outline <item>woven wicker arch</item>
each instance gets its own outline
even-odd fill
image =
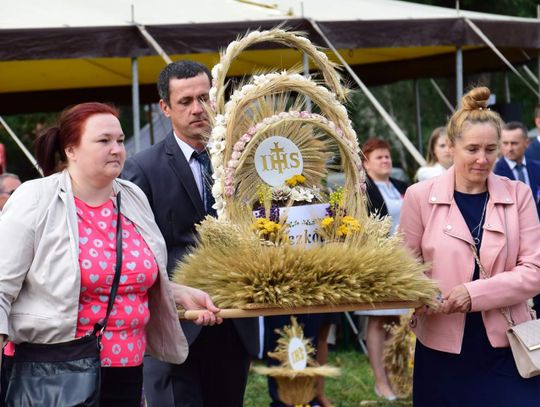
[[[231,65],[241,52],[256,44],[264,42],[272,42],[277,43],[298,49],[308,55],[321,72],[327,85],[340,101],[344,101],[346,97],[346,90],[341,84],[341,80],[340,76],[336,70],[336,66],[333,62],[329,61],[325,53],[321,51],[315,46],[299,32],[286,31],[279,28],[260,32],[258,31],[251,32],[244,37],[230,43],[226,50],[221,55],[220,63],[212,69],[214,91],[211,94],[211,100],[217,114],[222,114],[224,111],[225,101],[226,77]]]

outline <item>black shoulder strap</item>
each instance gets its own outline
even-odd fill
[[[117,292],[120,279],[123,256],[122,251],[122,239],[121,206],[121,195],[119,190],[116,197],[117,201],[116,207],[117,211],[116,240],[116,257],[115,272],[108,303],[106,314],[102,324],[96,323],[94,327],[93,336],[104,331],[108,321],[109,316],[113,306]]]

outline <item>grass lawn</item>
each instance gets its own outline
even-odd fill
[[[326,380],[325,392],[328,398],[333,402],[336,407],[375,406],[379,407],[390,406],[411,406],[410,400],[399,401],[392,403],[377,398],[373,390],[373,380],[371,370],[366,356],[358,351],[354,350],[347,350],[349,351],[330,352],[329,359],[329,364],[341,368],[341,376],[337,378],[331,378]],[[270,401],[267,390],[266,377],[258,375],[252,372],[249,376],[244,405],[246,407],[264,407],[268,406]]]

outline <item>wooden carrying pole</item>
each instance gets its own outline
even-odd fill
[[[245,309],[222,309],[215,315],[222,318],[246,318],[262,316],[288,315],[295,314],[308,314],[321,313],[342,312],[363,310],[386,309],[410,309],[419,307],[424,304],[418,301],[395,301],[391,302],[365,303],[334,305],[326,305],[306,306],[286,308],[284,307],[268,307],[258,304],[248,304]],[[196,320],[202,312],[206,312],[206,310],[178,310],[179,319]]]

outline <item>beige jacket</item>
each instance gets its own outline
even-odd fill
[[[80,273],[78,257],[78,232],[76,212],[70,177],[67,170],[45,178],[24,182],[9,199],[0,218],[0,334],[7,334],[12,342],[55,343],[71,340],[75,337],[80,289]],[[188,345],[180,326],[166,271],[166,247],[144,193],[133,183],[118,179],[113,182],[113,192],[122,191],[122,213],[135,223],[155,257],[160,271],[158,280],[149,291],[150,320],[147,326],[147,353],[167,362],[179,364],[187,357]]]

